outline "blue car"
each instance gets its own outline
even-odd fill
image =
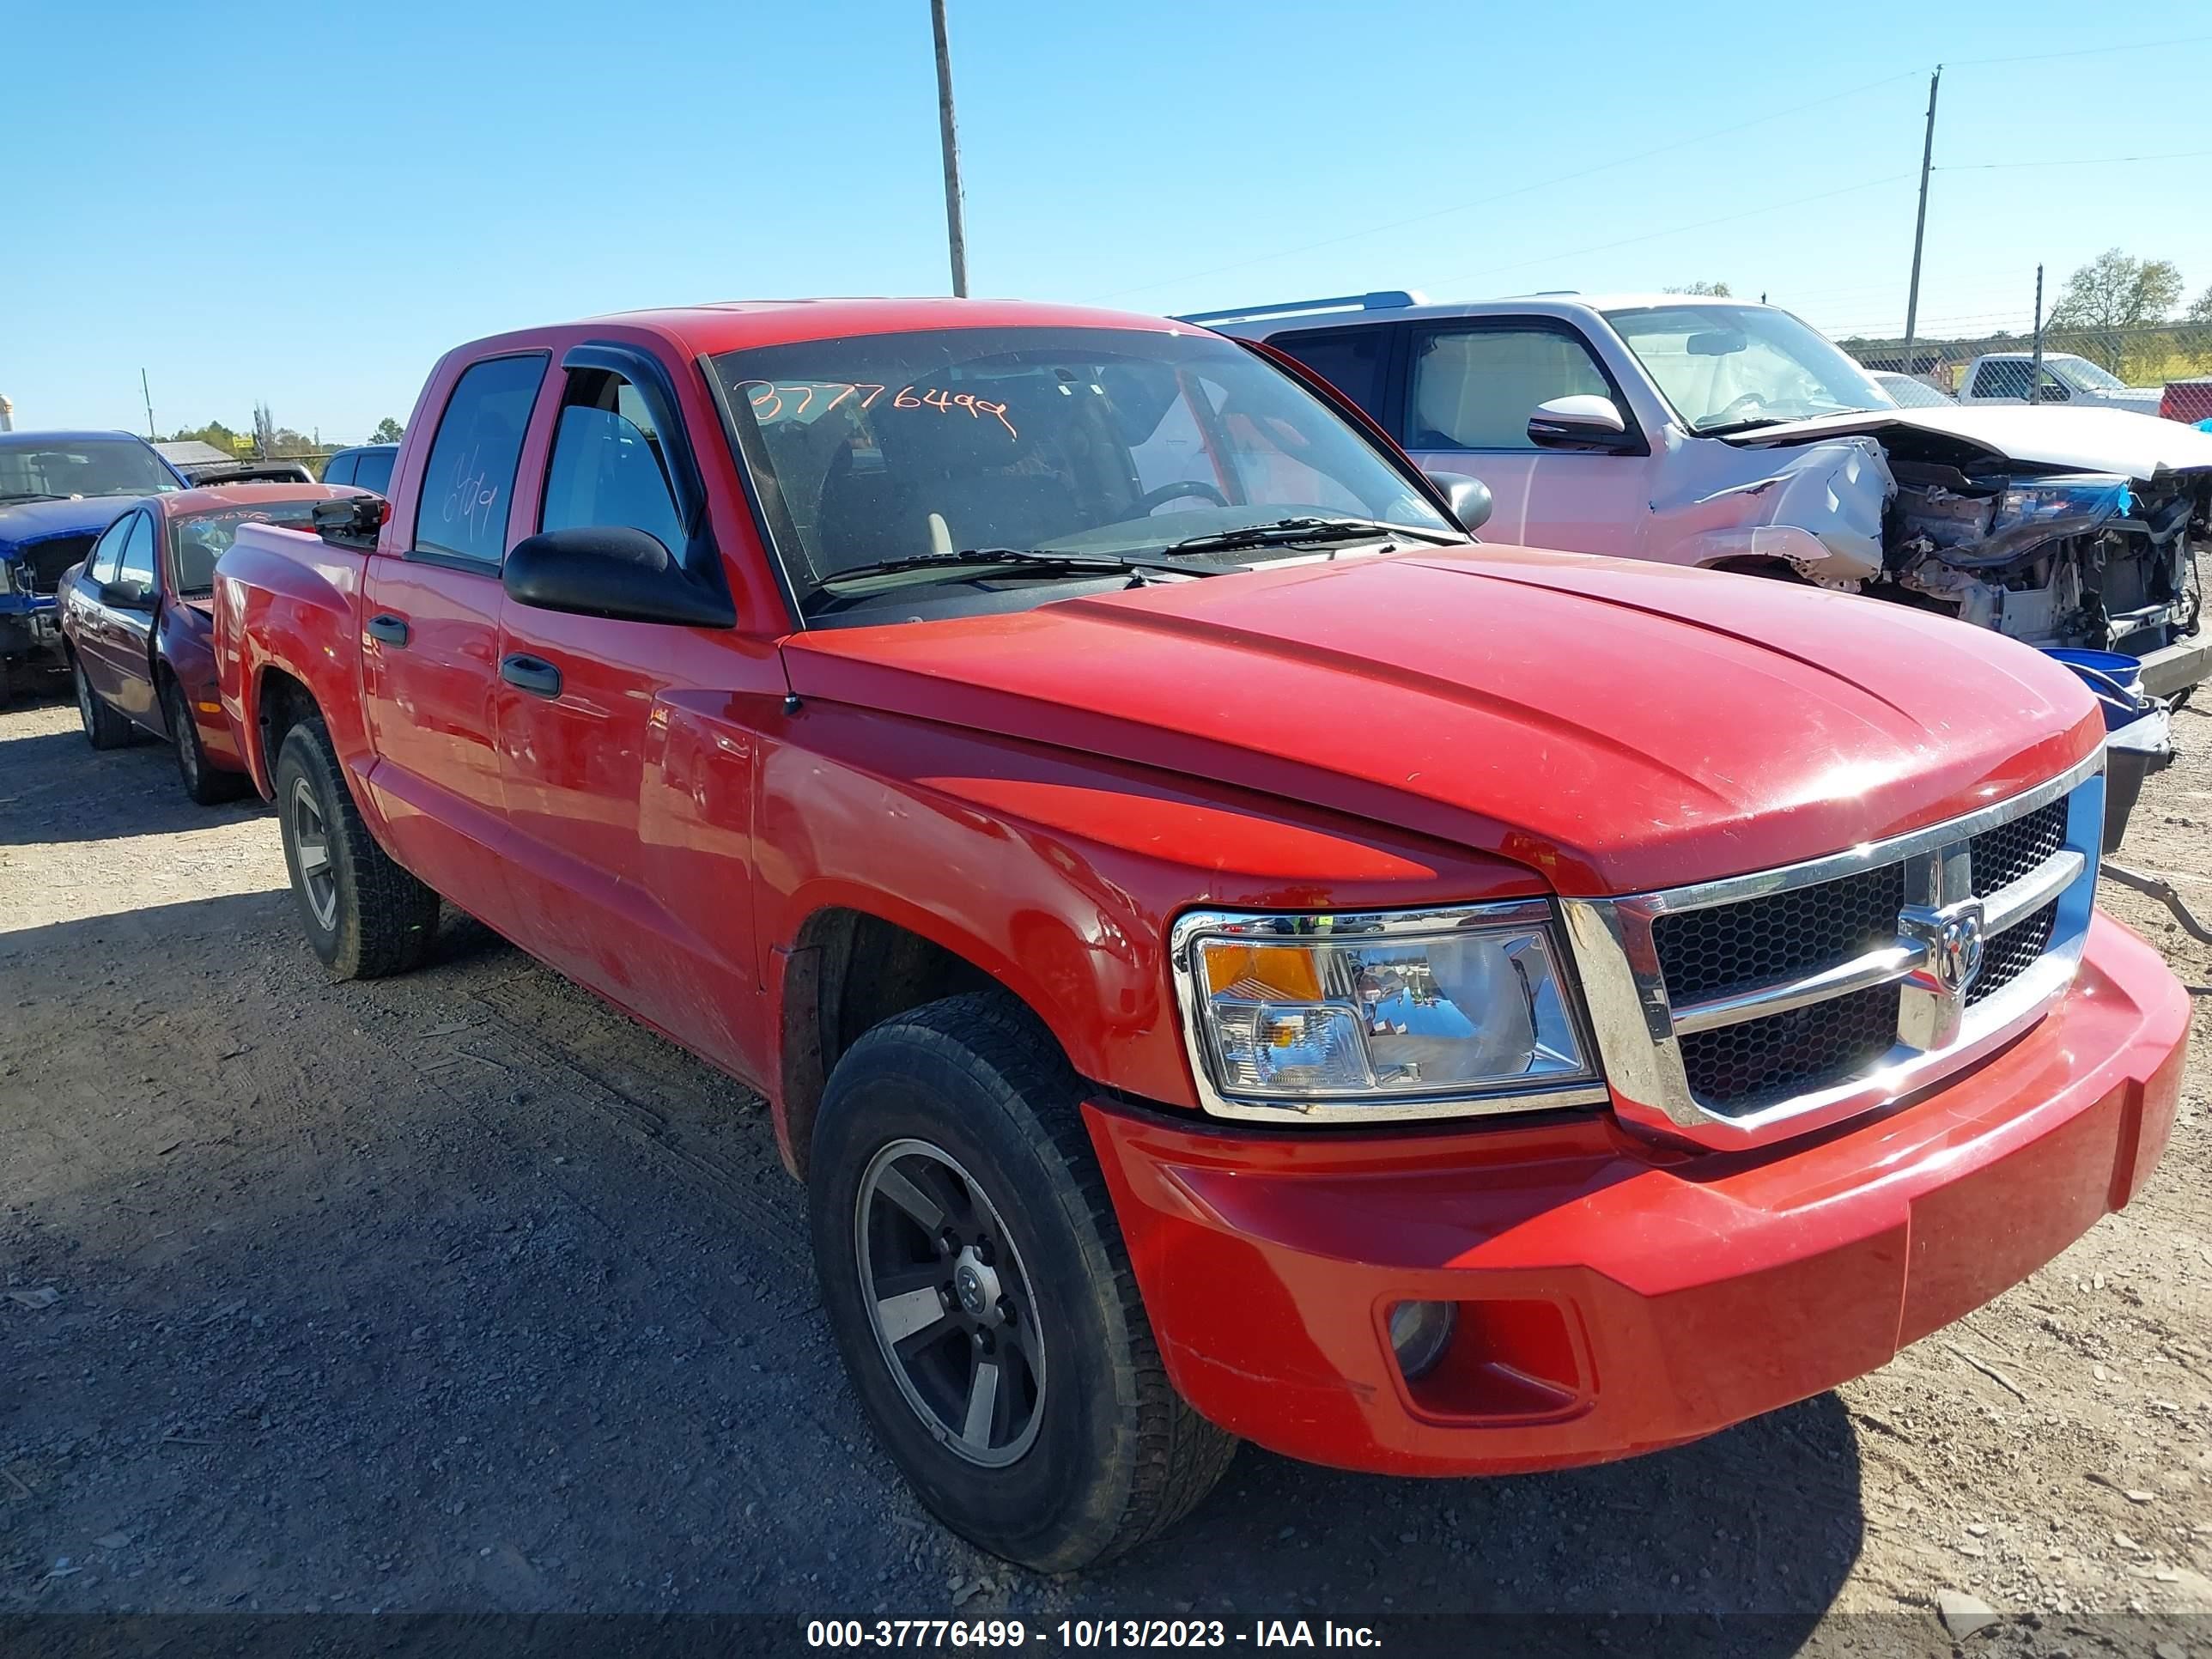
[[[189,488],[187,481],[148,443],[131,434],[118,431],[0,432],[0,702],[38,671],[66,667],[55,598],[61,580],[133,499]]]

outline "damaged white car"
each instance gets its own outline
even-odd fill
[[[1868,373],[1818,332],[1781,309],[1705,297],[1543,295],[1468,304],[1433,304],[1393,291],[1186,319],[1286,351],[1363,405],[1429,471],[1478,476],[1492,491],[1487,539],[1771,574],[1937,610],[2034,644],[2119,650],[2143,659],[2146,688],[2169,696],[2212,672],[2212,647],[2200,639],[2197,552],[2212,542],[2212,434],[2136,414],[2018,406],[1899,407]]]

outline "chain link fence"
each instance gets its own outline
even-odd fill
[[[2041,340],[2045,365],[2038,402],[2069,403],[2089,384],[2102,385],[2101,376],[2081,371],[2083,361],[2127,386],[2160,392],[2163,414],[2193,422],[2212,417],[2212,321],[2113,329],[2047,328]],[[2029,368],[2021,362],[1984,363],[1969,383],[1968,372],[1980,358],[2027,356],[2035,350],[2033,336],[2001,332],[1978,337],[1904,341],[1848,338],[1839,343],[1867,369],[1908,374],[1951,396],[2003,397],[2028,401]]]

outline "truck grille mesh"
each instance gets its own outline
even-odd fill
[[[1712,1110],[1729,1116],[1749,1115],[1789,1098],[1847,1081],[1875,1065],[1897,1042],[1900,988],[1890,983],[1794,1011],[1686,1036],[1680,1042],[1690,1089]]]
[[[2062,797],[2024,817],[1972,838],[1969,843],[1973,895],[1979,897],[1990,896],[2033,872],[2063,848],[2068,822],[2068,799]]]
[[[1894,943],[1905,892],[1905,867],[1896,864],[1820,884],[1731,904],[1661,915],[1653,925],[1654,941],[1670,1001],[1677,1007],[1719,994],[1793,977],[1834,965]]]
[[[1966,1003],[1970,1007],[2008,985],[2039,959],[2050,945],[2058,908],[2055,900],[2015,924],[1988,944],[1980,971],[1966,992]]]

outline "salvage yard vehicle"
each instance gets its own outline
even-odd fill
[[[2154,416],[2159,415],[2163,386],[2133,387],[2094,362],[2072,353],[2045,353],[2039,374],[2033,352],[2012,351],[1981,355],[1971,361],[1960,378],[1957,401],[1963,404],[1993,404],[2062,405],[2111,410]]]
[[[172,743],[185,793],[204,805],[236,798],[249,788],[245,766],[220,699],[211,642],[213,574],[217,561],[245,523],[309,526],[314,505],[359,492],[295,483],[205,487],[152,497],[127,509],[58,583],[61,629],[84,735],[94,749],[120,748],[139,728]]]
[[[2160,696],[2182,692],[2212,672],[2212,644],[2203,638],[2197,553],[2212,549],[2212,436],[2106,409],[1900,407],[1856,362],[1796,317],[1773,307],[1687,295],[1595,297],[1557,295],[1433,306],[1407,292],[1391,291],[1188,318],[1225,333],[1272,343],[1324,375],[1389,430],[1423,465],[1478,475],[1493,493],[1498,533],[1526,544],[1764,574],[1930,608],[2033,644],[2121,651],[2142,659],[2145,686]]]
[[[11,688],[37,672],[66,667],[55,594],[62,573],[77,562],[131,498],[185,489],[185,478],[143,441],[125,432],[0,431],[0,704],[5,704]]]
[[[398,446],[394,443],[352,447],[334,452],[325,462],[322,481],[327,483],[351,485],[381,494],[388,489]]]
[[[1455,501],[1318,379],[1199,329],[1109,313],[994,301],[745,303],[626,315],[478,340],[441,361],[412,415],[389,495],[319,507],[316,534],[247,525],[216,570],[221,695],[259,792],[274,802],[303,929],[333,976],[383,975],[427,960],[445,899],[766,1097],[785,1163],[805,1182],[824,1312],[871,1425],[924,1502],[980,1546],[1042,1569],[1076,1568],[1155,1536],[1204,1497],[1241,1437],[1292,1457],[1401,1475],[1504,1473],[1595,1462],[1684,1442],[1855,1377],[2021,1279],[2142,1188],[2166,1144],[2181,1075],[2189,999],[2154,951],[2092,908],[2104,801],[2100,714],[2072,675],[2016,642],[1920,612],[1746,577],[1472,544]]]
[[[1869,377],[1900,407],[1945,407],[1952,405],[1957,401],[1944,392],[1922,380],[1905,374],[1883,371],[1869,371]]]

